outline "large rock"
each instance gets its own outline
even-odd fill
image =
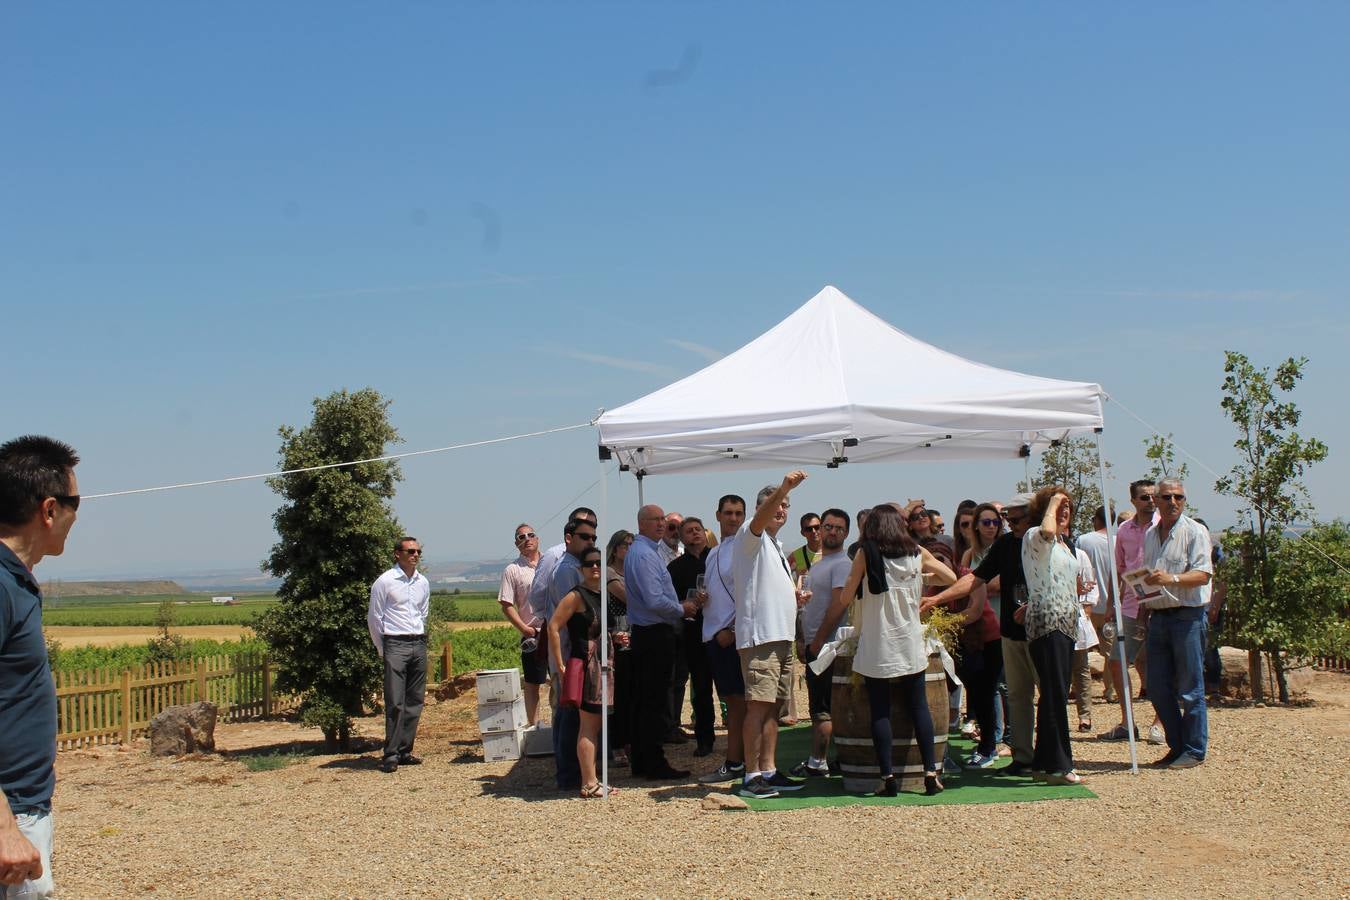
[[[1220,647],[1220,656],[1222,671],[1219,689],[1220,696],[1233,699],[1247,700],[1252,698],[1247,651],[1229,647]],[[1286,679],[1291,699],[1296,699],[1307,693],[1312,684],[1313,676],[1311,667],[1304,666],[1294,667],[1287,660]],[[1268,657],[1263,655],[1262,671],[1267,702],[1278,701],[1278,686]]]
[[[148,726],[152,756],[181,755],[199,752],[215,752],[214,733],[218,710],[216,704],[202,701],[188,705],[168,707],[153,718]]]

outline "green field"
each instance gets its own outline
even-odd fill
[[[174,602],[173,626],[212,625],[250,625],[257,614],[277,603],[275,595],[240,596],[236,605],[216,604],[201,595],[155,595],[69,598],[44,603],[43,614],[44,625],[52,626],[115,627],[156,626],[159,606],[166,599]]]

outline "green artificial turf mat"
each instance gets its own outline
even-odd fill
[[[893,799],[851,794],[845,791],[840,777],[806,779],[802,790],[782,793],[778,798],[762,799],[743,798],[751,810],[772,811],[820,807],[858,805],[891,806],[928,806],[950,804],[979,804],[1096,798],[1085,786],[1051,786],[1034,780],[1028,776],[1008,776],[1003,771],[1011,760],[1003,757],[995,766],[988,769],[966,769],[959,773],[943,776],[944,792],[931,797],[919,792],[903,792]],[[808,756],[810,748],[810,726],[805,724],[780,730],[776,757],[785,771]],[[975,748],[969,739],[953,735],[948,738],[953,758],[959,762],[969,756]],[[729,788],[733,793],[740,788],[737,783]]]

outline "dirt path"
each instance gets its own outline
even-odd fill
[[[218,727],[218,756],[153,760],[141,748],[62,752],[58,760],[58,886],[68,896],[188,895],[199,896],[896,896],[1256,896],[1345,897],[1350,889],[1343,853],[1350,826],[1350,676],[1318,674],[1313,685],[1314,706],[1298,708],[1219,707],[1210,712],[1211,758],[1195,770],[1127,772],[1125,747],[1073,735],[1074,755],[1099,799],[969,806],[827,808],[774,813],[708,811],[700,803],[713,787],[640,782],[617,769],[619,794],[604,804],[553,791],[551,758],[488,764],[482,761],[472,692],[427,706],[416,746],[426,764],[385,776],[376,768],[383,723],[371,717],[357,723],[361,755],[320,755],[316,732],[284,722]],[[252,752],[304,753],[287,768],[249,773],[240,757]],[[720,763],[725,737],[719,732],[716,755],[695,760],[689,744],[670,748],[673,763],[701,774]],[[1113,708],[1097,704],[1098,721],[1110,721]],[[1145,745],[1144,762],[1158,754]]]
[[[44,633],[47,638],[57,640],[65,647],[87,646],[108,647],[126,644],[141,644],[158,635],[159,631],[156,627],[102,626],[44,626]],[[253,630],[249,626],[235,625],[202,625],[175,627],[170,631],[189,639],[211,639],[221,641],[236,641],[254,636]],[[508,624],[502,621],[451,623],[452,630],[461,630],[500,627]]]

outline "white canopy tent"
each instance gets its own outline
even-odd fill
[[[1051,379],[1000,369],[959,357],[912,337],[867,310],[833,286],[827,286],[787,318],[745,346],[688,377],[598,417],[600,459],[618,458],[620,468],[641,478],[653,474],[871,462],[1015,459],[1074,435],[1097,434],[1099,455],[1105,393],[1098,384]],[[1131,762],[1136,765],[1132,711],[1128,710]],[[1107,496],[1103,467],[1100,471],[1103,497]]]
[[[965,359],[915,339],[865,309],[829,285],[777,326],[723,359],[671,385],[599,416],[600,443],[636,474],[853,462],[1016,458],[1071,435],[1089,433],[1101,427],[1103,391],[1099,385],[1050,379],[996,368]]]

